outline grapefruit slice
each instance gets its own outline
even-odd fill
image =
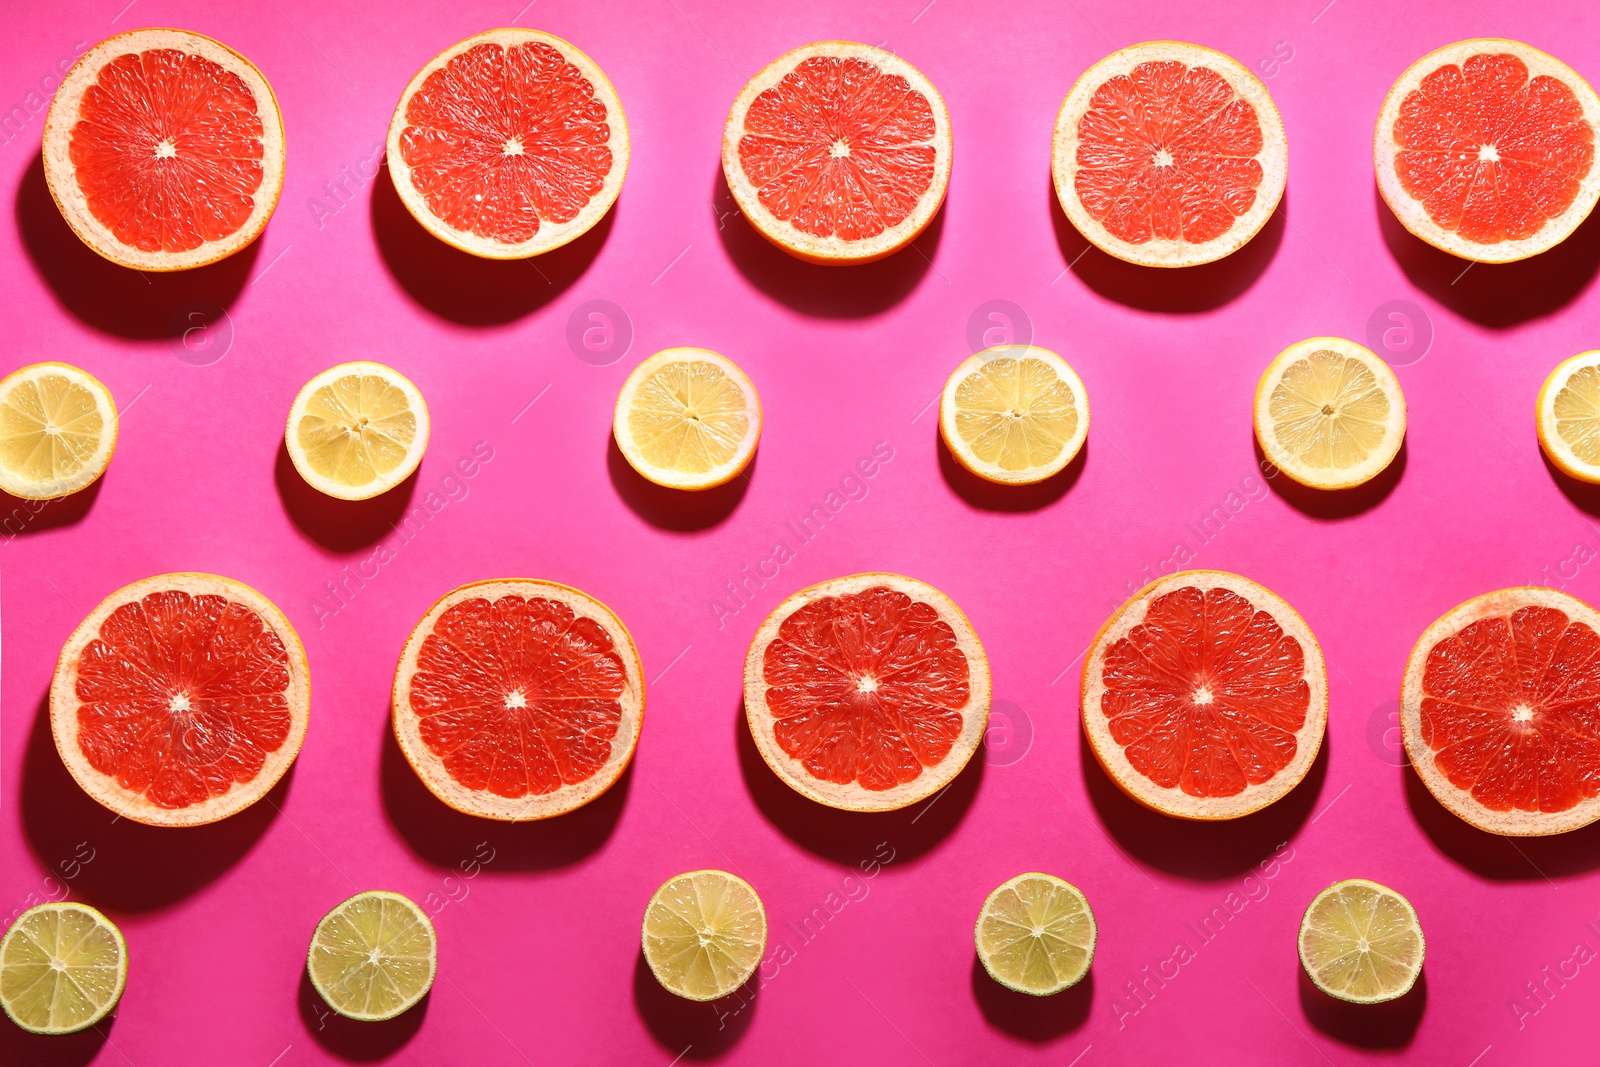
[[[50,362],[22,367],[0,380],[0,490],[22,499],[55,499],[78,491],[98,480],[110,463],[117,439],[118,418],[111,392],[91,374],[67,364]]]
[[[782,780],[801,794],[826,805],[856,811],[884,811],[902,808],[936,793],[954,780],[982,741],[990,709],[990,675],[986,654],[966,617],[948,597],[920,581],[893,574],[867,573],[830,580],[799,591],[778,605],[754,635],[745,660],[744,695],[748,725],[763,759]]]
[[[493,259],[522,259],[548,252],[580,237],[598,223],[618,197],[629,162],[629,136],[619,97],[601,69],[575,45],[550,34],[522,28],[501,28],[463,40],[431,59],[406,86],[394,113],[387,140],[387,161],[396,191],[411,214],[435,237],[473,255]]]
[[[249,61],[216,40],[180,29],[132,30],[101,42],[84,54],[64,78],[53,99],[44,127],[42,156],[48,189],[69,225],[84,243],[111,262],[144,271],[178,271],[213,263],[242,249],[260,234],[277,205],[284,181],[284,135],[277,102],[265,78]]]
[[[965,360],[948,379],[941,399],[939,428],[945,444],[960,464],[978,477],[1002,484],[1030,484],[1044,481],[1062,470],[1081,450],[1089,429],[1089,411],[1085,388],[1080,378],[1058,355],[1045,349],[1022,345],[993,346]]]
[[[1293,344],[1272,361],[1258,382],[1254,402],[1254,432],[1265,456],[1293,480],[1314,489],[1337,490],[1361,485],[1384,471],[1399,452],[1406,429],[1406,406],[1400,383],[1387,363],[1360,344],[1340,338],[1318,337]]]
[[[1183,42],[1157,41],[1128,46],[1101,60],[1083,74],[1068,93],[1058,115],[1052,147],[1052,172],[1057,196],[1069,220],[1088,241],[1114,257],[1143,266],[1180,267],[1213,262],[1241,248],[1260,231],[1279,204],[1286,183],[1287,145],[1280,115],[1264,84],[1236,60],[1213,49]]]
[[[1322,743],[1327,719],[1327,681],[1321,649],[1305,621],[1283,600],[1251,580],[1226,572],[1196,570],[1167,575],[1137,592],[1101,627],[1086,658],[1082,683],[1083,723],[1092,750],[1109,776],[1133,799],[1165,815],[1194,820],[1230,819],[1256,812],[1284,796],[1305,777]]]
[[[825,40],[798,48],[770,63],[743,88],[730,110],[723,136],[723,170],[729,188],[744,217],[768,240],[798,258],[821,264],[860,264],[883,258],[908,245],[924,230],[943,203],[950,175],[952,140],[948,112],[937,90],[917,69],[889,51],[857,43]]]
[[[1096,924],[1084,894],[1074,886],[1053,875],[1034,872],[1020,875],[996,888],[985,901],[975,927],[977,956],[993,979],[1011,990],[1037,996],[1053,995],[1077,984],[1089,971],[1097,938]]]
[[[1485,594],[1456,607],[1431,625],[1417,642],[1407,663],[1400,699],[1401,730],[1409,761],[1432,794],[1446,808],[1480,830],[1511,836],[1549,835],[1579,828],[1600,818],[1600,613],[1573,596],[1548,588],[1522,586]]]
[[[20,915],[0,941],[0,1005],[16,1025],[32,1033],[54,1035],[77,1033],[102,1020],[116,1005],[126,986],[128,957],[126,941],[118,928],[95,908],[72,902],[51,902],[32,907]]]
[[[1570,477],[1587,483],[1600,484],[1600,351],[1591,351],[1573,357],[1559,364],[1547,378],[1538,395],[1536,406],[1537,434],[1543,450],[1555,466]]]
[[[286,618],[264,595],[238,581],[210,574],[178,573],[146,578],[113,592],[77,627],[62,649],[50,691],[51,726],[58,752],[74,778],[89,795],[119,815],[153,826],[190,826],[211,823],[243,810],[264,796],[287,771],[301,747],[310,713],[310,680],[303,647]]]
[[[637,745],[644,707],[642,666],[627,627],[604,604],[571,587],[534,579],[496,579],[463,585],[436,601],[413,630],[401,654],[393,688],[393,727],[403,754],[423,782],[444,804],[468,814],[508,821],[538,820],[574,810],[599,796],[622,775]]]
[[[665,989],[688,1000],[707,1001],[731,994],[750,978],[763,956],[767,937],[765,908],[755,890],[745,880],[721,870],[701,870],[678,875],[660,886],[647,905],[642,926],[642,952],[652,972]]]
[[[1381,1003],[1399,998],[1411,990],[1423,966],[1425,943],[1419,920],[1411,904],[1396,891],[1366,879],[1347,879],[1324,890],[1315,897],[1304,914],[1298,937],[1299,954],[1305,971],[1317,988],[1334,998],[1360,1004]]]
[[[427,407],[418,389],[399,372],[376,362],[343,363],[315,376],[300,391],[290,409],[285,437],[288,454],[300,475],[317,490],[340,499],[363,500],[379,495],[406,480],[418,467],[428,444],[430,425]]]
[[[434,927],[422,909],[403,895],[385,891],[366,891],[349,898],[323,917],[315,928],[307,954],[307,973],[314,988],[332,1009],[345,1017],[362,1021],[382,1021],[396,1017],[417,1004],[430,990],[437,971],[437,941]]]
[[[615,406],[613,430],[620,451],[641,477],[667,488],[699,491],[723,485],[744,471],[755,453],[762,426],[761,406],[753,383],[733,362],[714,352],[696,348],[676,348],[659,352],[642,362],[625,381]]]
[[[1389,90],[1379,114],[1374,137],[1374,157],[1379,193],[1405,228],[1430,245],[1469,260],[1496,264],[1523,259],[1561,243],[1586,219],[1600,195],[1600,169],[1594,166],[1596,128],[1600,121],[1600,98],[1582,77],[1561,61],[1521,42],[1492,38],[1460,41],[1428,54],[1408,68]]]

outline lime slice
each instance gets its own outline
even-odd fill
[[[1333,997],[1355,1003],[1379,1003],[1400,997],[1411,989],[1423,967],[1424,937],[1415,911],[1404,897],[1385,886],[1363,879],[1349,879],[1325,889],[1314,898],[1304,915],[1298,940],[1300,958],[1309,977],[1318,988]]]
[[[1056,876],[1037,872],[1021,874],[996,888],[985,901],[975,927],[977,955],[992,978],[1013,991],[1042,996],[1058,993],[1076,984],[1089,972],[1098,933],[1089,904],[1080,890]]]
[[[68,1034],[88,1028],[106,1016],[117,1003],[125,987],[127,972],[127,945],[118,928],[96,909],[78,903],[58,902],[36,906],[23,913],[0,940],[0,1003],[9,1017],[21,1028],[39,1034]]]
[[[370,890],[350,898],[328,913],[315,928],[308,954],[308,971],[312,984],[328,1004],[341,1015],[364,1022],[391,1019],[417,1004],[432,986],[437,966],[437,942],[431,922],[418,906],[400,894]]]
[[[663,884],[650,900],[644,916],[642,938],[644,956],[656,978],[665,989],[689,1000],[707,1001],[722,997],[740,987],[753,973],[764,953],[767,933],[765,910],[755,890],[744,880],[720,870],[701,870],[680,875]]]

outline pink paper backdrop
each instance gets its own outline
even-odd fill
[[[1408,237],[1376,198],[1370,160],[1371,124],[1388,85],[1411,61],[1447,41],[1498,34],[1530,41],[1600,79],[1600,8],[1577,2],[1322,0],[1212,4],[826,0],[756,7],[710,0],[328,3],[90,0],[13,8],[0,41],[0,176],[4,367],[64,358],[101,376],[126,412],[116,459],[99,486],[37,512],[3,500],[4,699],[0,735],[0,916],[62,891],[107,910],[128,934],[132,973],[118,1012],[97,1034],[39,1040],[0,1024],[3,1062],[289,1065],[380,1059],[423,1064],[750,1062],[1348,1064],[1386,1058],[1466,1066],[1565,1061],[1594,1045],[1600,827],[1544,841],[1479,834],[1442,810],[1402,765],[1391,715],[1404,658],[1423,627],[1458,601],[1499,586],[1541,581],[1600,598],[1600,496],[1562,481],[1542,461],[1532,426],[1536,387],[1558,360],[1595,346],[1600,223],[1526,265],[1471,268]],[[314,719],[295,770],[264,803],[216,827],[169,833],[113,820],[65,775],[49,736],[45,693],[60,643],[100,598],[128,581],[169,570],[211,570],[255,584],[286,611],[307,644],[314,681]],[[1124,593],[1184,555],[1265,582],[1304,613],[1326,650],[1333,696],[1328,741],[1306,783],[1268,812],[1226,826],[1183,825],[1137,809],[1093,765],[1077,724],[1081,650]],[[644,736],[631,772],[599,803],[544,825],[506,826],[454,815],[422,790],[386,728],[392,665],[411,624],[455,584],[504,574],[543,576],[579,586],[613,605],[637,636],[650,684]],[[740,673],[746,642],[768,609],[803,584],[866,569],[893,569],[936,584],[963,605],[991,654],[1001,735],[937,803],[888,816],[852,817],[800,800],[763,767],[742,724]],[[55,65],[117,30],[178,25],[216,36],[255,60],[279,93],[288,134],[289,176],[277,214],[256,247],[208,271],[148,278],[103,264],[73,238],[48,199],[37,152]],[[397,93],[425,59],[457,39],[512,21],[569,37],[605,67],[625,103],[635,155],[620,202],[596,232],[566,250],[520,265],[472,263],[421,232],[375,167]],[[1056,108],[1077,75],[1111,49],[1158,37],[1217,46],[1265,74],[1287,125],[1293,163],[1285,205],[1246,250],[1211,267],[1155,274],[1086,250],[1050,193],[1047,154]],[[913,250],[852,273],[811,268],[770,249],[734,212],[718,164],[728,102],[761,65],[796,44],[839,36],[893,47],[941,87],[958,144],[946,208]],[[1259,479],[1248,406],[1259,370],[1289,342],[1320,333],[1366,339],[1371,316],[1400,300],[1419,341],[1394,355],[1411,404],[1408,443],[1390,478],[1340,504]],[[963,475],[938,446],[932,401],[994,299],[1079,370],[1091,393],[1095,425],[1083,460],[1043,489],[998,491]],[[752,479],[693,500],[649,488],[608,445],[612,401],[627,371],[653,350],[687,343],[728,353],[757,381],[768,420]],[[381,500],[348,507],[317,497],[293,474],[280,445],[288,401],[316,370],[357,357],[393,363],[428,395],[434,439],[416,481]],[[638,955],[642,904],[668,875],[710,865],[742,872],[766,899],[775,953],[753,995],[719,1007],[682,1003],[658,989]],[[302,977],[314,921],[355,890],[400,890],[436,913],[442,965],[430,999],[397,1022],[362,1026],[328,1016]],[[1300,978],[1293,938],[1312,893],[1350,875],[1377,878],[1411,897],[1429,936],[1424,981],[1387,1008],[1343,1011]],[[1058,872],[1087,891],[1102,931],[1091,979],[1038,1003],[999,991],[975,963],[971,923],[990,888],[1030,868]],[[569,345],[575,312],[590,300],[614,304],[609,352]],[[841,506],[821,534],[801,543],[787,525],[836,490]],[[408,506],[434,510],[403,546],[388,529]],[[764,585],[753,574],[783,541],[795,555]],[[468,480],[451,474],[475,450],[493,456]],[[848,478],[875,451],[874,477]]]

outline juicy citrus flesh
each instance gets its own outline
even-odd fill
[[[1594,131],[1572,86],[1547,73],[1532,77],[1524,60],[1514,54],[1483,52],[1433,69],[1403,100],[1393,128],[1395,172],[1403,191],[1421,204],[1434,224],[1474,244],[1491,245],[1533,237],[1574,203],[1594,162]]]
[[[1353,878],[1336,884],[1318,894],[1305,913],[1298,938],[1299,955],[1307,974],[1318,988],[1333,997],[1357,1003],[1378,1003],[1400,997],[1411,989],[1424,963],[1424,937],[1414,909],[1400,894],[1376,883]]]
[[[455,229],[508,245],[533,240],[545,223],[570,223],[603,188],[614,164],[610,125],[622,119],[609,114],[588,76],[550,44],[538,40],[509,45],[489,41],[465,49],[429,75],[407,103],[399,145],[413,185],[436,217]]]
[[[1292,454],[1300,464],[1317,471],[1337,472],[1359,467],[1383,444],[1393,407],[1371,368],[1361,360],[1330,349],[1317,349],[1286,367],[1269,397],[1269,411],[1278,443]]]
[[[45,1034],[64,1034],[86,1029],[105,1017],[115,1006],[126,984],[127,948],[117,927],[92,907],[66,902],[36,906],[19,916],[0,942],[0,1004],[12,1020],[28,1031]]]
[[[664,362],[639,382],[624,413],[629,441],[639,456],[655,472],[669,473],[674,481],[696,482],[731,462],[758,427],[752,417],[750,388],[714,361],[687,356]]]
[[[1239,95],[1225,77],[1209,67],[1170,59],[1143,62],[1099,85],[1079,120],[1074,188],[1086,211],[1114,237],[1136,245],[1160,239],[1202,244],[1224,235],[1253,205],[1265,171],[1257,158],[1265,148],[1261,122],[1254,106]]]
[[[954,398],[956,434],[979,461],[1005,472],[1014,473],[1053,467],[1077,436],[1082,416],[1073,390],[1052,364],[1036,356],[994,356],[965,376],[957,386]]]
[[[206,57],[171,47],[119,55],[106,63],[84,93],[71,134],[70,156],[77,182],[94,217],[123,244],[147,252],[185,252],[236,233],[250,220],[264,177],[264,127],[255,96],[243,78]]]
[[[1569,476],[1591,483],[1600,483],[1600,352],[1587,352],[1564,361],[1549,376],[1540,391],[1537,403],[1537,431],[1542,447],[1553,463]]]
[[[1087,974],[1093,958],[1097,930],[1088,902],[1080,890],[1061,879],[1044,873],[1027,873],[1014,878],[997,888],[984,903],[975,930],[977,954],[990,975],[1007,988],[1035,995],[1051,995],[1075,985]]]
[[[316,478],[343,490],[373,495],[400,482],[415,469],[420,457],[415,447],[427,432],[425,411],[419,411],[420,394],[395,372],[378,364],[353,364],[337,376],[310,389],[291,434],[296,447],[290,451],[295,460],[309,469]]]
[[[1101,706],[1110,734],[1136,772],[1160,786],[1202,798],[1230,797],[1274,778],[1294,761],[1311,702],[1304,648],[1268,613],[1230,589],[1183,586],[1158,596],[1149,605],[1144,621],[1105,650]]]
[[[643,953],[653,973],[664,988],[689,1000],[706,1001],[727,995],[742,986],[760,962],[766,943],[767,925],[764,907],[751,885],[736,876],[714,869],[681,874],[662,885],[650,900],[644,916],[642,933]]]
[[[896,589],[880,586],[838,596],[822,596],[803,605],[784,620],[763,653],[761,670],[776,741],[781,750],[819,781],[840,784],[856,783],[868,790],[881,791],[912,782],[944,761],[963,731],[963,711],[971,698],[971,668],[953,629],[931,605]]]
[[[7,490],[26,495],[68,493],[95,480],[109,460],[108,446],[115,436],[115,413],[109,393],[92,378],[72,368],[54,368],[47,364],[18,370],[0,383],[0,465]]]
[[[399,894],[371,890],[352,897],[327,914],[316,926],[308,953],[308,973],[315,988],[332,1009],[349,1018],[371,1021],[390,1019],[417,1004],[432,986],[437,966],[437,942],[431,922],[418,906]]]
[[[775,85],[761,92],[747,109],[737,149],[739,163],[767,212],[805,234],[854,242],[878,236],[908,219],[934,183],[937,155],[935,114],[929,99],[901,75],[888,73],[862,56],[812,55],[802,60]]]
[[[597,622],[555,599],[507,595],[491,600],[474,596],[446,608],[423,641],[410,685],[410,710],[418,717],[421,742],[458,785],[507,798],[537,797],[589,779],[607,765],[623,714],[621,701],[628,684],[627,671],[609,633]]]

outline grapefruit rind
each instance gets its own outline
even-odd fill
[[[52,373],[58,373],[84,388],[94,397],[104,430],[95,454],[74,476],[43,483],[28,480],[0,465],[0,490],[19,499],[44,500],[58,499],[84,489],[100,478],[108,467],[114,453],[119,431],[119,417],[114,400],[108,388],[90,373],[72,365],[58,362],[44,362],[19,368],[0,381],[0,398],[8,395],[13,387],[24,380]]]
[[[1225,53],[1200,45],[1177,41],[1152,41],[1128,46],[1100,60],[1083,73],[1068,93],[1058,113],[1052,144],[1052,175],[1057,198],[1069,220],[1085,239],[1111,256],[1143,267],[1193,267],[1221,259],[1243,247],[1260,231],[1277,208],[1285,189],[1288,161],[1287,141],[1281,117],[1266,85],[1247,68]],[[1264,144],[1256,158],[1263,170],[1251,207],[1220,236],[1198,243],[1156,238],[1138,245],[1115,236],[1082,205],[1075,187],[1079,141],[1078,124],[1096,90],[1111,78],[1127,74],[1143,62],[1176,61],[1215,70],[1256,111]]]
[[[165,28],[129,30],[96,44],[77,61],[56,91],[44,124],[42,157],[48,189],[70,228],[92,250],[116,265],[147,272],[164,272],[190,269],[214,263],[243,249],[260,235],[278,204],[285,177],[285,143],[282,119],[276,99],[265,77],[249,60],[217,40],[189,31]],[[143,251],[125,244],[94,216],[78,184],[70,155],[72,135],[84,93],[97,79],[104,64],[122,54],[168,48],[202,56],[241,78],[253,92],[262,126],[262,182],[253,195],[253,210],[244,224],[232,234],[185,252]]]
[[[821,41],[799,47],[779,57],[756,74],[736,97],[725,124],[722,147],[723,173],[728,187],[746,221],[769,242],[802,260],[822,265],[864,264],[888,257],[912,242],[924,231],[942,206],[949,184],[953,146],[949,114],[941,95],[923,73],[895,54],[866,44],[846,41]],[[786,220],[779,220],[761,203],[757,189],[745,174],[737,149],[744,132],[744,118],[755,98],[780,82],[803,61],[815,56],[861,59],[876,66],[885,74],[902,76],[929,103],[936,127],[931,143],[936,151],[932,181],[914,210],[901,222],[872,237],[853,241],[834,236],[822,237],[803,232]]]
[[[152,826],[197,826],[215,822],[240,812],[267,795],[293,764],[304,740],[310,712],[310,676],[304,648],[297,634],[282,612],[260,592],[234,579],[206,573],[180,572],[149,577],[120,588],[102,601],[74,631],[62,648],[50,690],[50,718],[56,747],[69,772],[87,794],[117,815]],[[116,609],[157,591],[178,590],[193,596],[217,595],[250,608],[280,640],[287,654],[290,683],[284,693],[291,719],[289,734],[278,749],[267,754],[260,773],[250,783],[237,783],[225,793],[181,809],[162,808],[121,785],[89,764],[80,747],[76,687],[79,659],[89,643],[98,637],[101,624]]]
[[[1578,456],[1558,428],[1558,419],[1555,407],[1557,397],[1577,371],[1593,368],[1600,369],[1600,351],[1590,351],[1572,357],[1559,364],[1550,374],[1541,387],[1536,402],[1536,429],[1541,446],[1548,459],[1564,474],[1576,480],[1591,484],[1600,484],[1600,464],[1587,462]],[[1600,409],[1595,414],[1600,420]]]
[[[421,781],[441,802],[462,813],[501,821],[518,822],[539,820],[567,813],[595,800],[615,783],[629,765],[637,746],[645,707],[645,685],[637,647],[622,620],[603,603],[575,588],[541,579],[507,578],[484,580],[463,585],[438,599],[413,629],[399,657],[392,692],[392,728],[403,755]],[[608,761],[589,778],[544,794],[513,798],[464,787],[454,780],[421,739],[418,716],[410,707],[410,690],[423,642],[440,616],[453,605],[474,598],[493,600],[509,595],[562,602],[576,614],[594,621],[606,632],[624,666],[627,683],[619,702],[622,711]]]
[[[744,985],[755,972],[765,954],[765,949],[769,933],[766,911],[760,896],[749,882],[739,876],[717,869],[702,869],[677,875],[664,882],[652,895],[646,906],[641,926],[641,942],[642,954],[654,977],[665,990],[685,999],[698,1002],[708,1002],[730,994]],[[743,968],[736,981],[730,981],[720,988],[704,992],[695,992],[672,983],[669,976],[664,974],[653,945],[650,930],[651,916],[669,890],[680,882],[700,879],[722,881],[747,893],[754,904],[754,911],[760,922],[761,939],[747,967]]]
[[[1253,814],[1287,795],[1304,779],[1320,750],[1327,726],[1328,692],[1325,664],[1319,643],[1302,617],[1276,594],[1249,579],[1227,572],[1191,569],[1163,577],[1135,592],[1099,629],[1085,658],[1081,684],[1081,702],[1084,731],[1096,758],[1109,777],[1133,800],[1164,815],[1195,821],[1227,820]],[[1224,797],[1194,797],[1175,787],[1162,787],[1135,769],[1109,731],[1109,720],[1101,708],[1104,660],[1108,650],[1144,620],[1151,602],[1161,595],[1186,586],[1202,590],[1223,587],[1248,601],[1259,611],[1266,611],[1286,634],[1298,640],[1304,659],[1304,678],[1310,690],[1305,722],[1296,735],[1296,752],[1292,761],[1268,781],[1250,785],[1238,794]]]
[[[1600,143],[1600,97],[1583,77],[1559,59],[1522,42],[1501,38],[1476,38],[1457,42],[1432,51],[1411,65],[1387,92],[1375,127],[1373,149],[1377,185],[1382,198],[1404,227],[1425,243],[1463,259],[1483,263],[1511,263],[1545,251],[1569,237],[1588,216],[1600,198],[1600,157],[1593,162],[1574,200],[1559,217],[1549,220],[1531,237],[1486,244],[1469,241],[1433,222],[1422,203],[1405,191],[1396,172],[1393,130],[1404,101],[1429,73],[1445,65],[1459,65],[1472,56],[1483,53],[1516,55],[1526,65],[1530,79],[1544,74],[1566,83],[1582,106],[1584,116]]]
[[[1376,477],[1386,469],[1398,454],[1404,439],[1407,421],[1404,394],[1398,379],[1387,363],[1365,347],[1341,337],[1315,337],[1293,344],[1277,356],[1258,379],[1253,404],[1253,418],[1256,438],[1269,461],[1296,482],[1313,489],[1340,490],[1356,487]],[[1306,464],[1280,442],[1270,408],[1273,391],[1289,367],[1315,352],[1325,350],[1361,362],[1373,375],[1389,403],[1390,414],[1381,443],[1359,465],[1339,470],[1316,468]]]
[[[94,1012],[82,1019],[65,1026],[35,1025],[18,1017],[9,1001],[0,1001],[7,1017],[20,1028],[31,1033],[56,1036],[77,1033],[93,1026],[114,1010],[125,990],[128,970],[128,951],[125,937],[116,925],[95,907],[72,901],[55,901],[36,905],[19,914],[0,940],[0,959],[5,958],[7,945],[15,938],[22,937],[31,919],[48,912],[73,912],[87,915],[99,929],[106,931],[117,950],[117,973],[114,987]]]
[[[1303,970],[1312,983],[1323,993],[1342,1001],[1355,1004],[1369,1004],[1382,1003],[1400,998],[1411,990],[1421,973],[1426,953],[1426,940],[1414,907],[1402,894],[1379,883],[1362,878],[1353,878],[1340,881],[1319,892],[1310,903],[1303,914],[1297,937],[1297,947]],[[1314,930],[1313,918],[1319,906],[1329,897],[1351,886],[1358,886],[1390,898],[1400,904],[1408,915],[1418,941],[1418,953],[1414,968],[1406,982],[1402,986],[1373,997],[1356,997],[1327,985],[1314,969],[1308,957],[1307,940]]]
[[[1028,345],[1003,345],[989,348],[970,357],[958,366],[947,381],[940,399],[939,428],[942,439],[954,458],[969,472],[988,481],[1011,485],[1034,484],[1048,479],[1063,470],[1081,451],[1089,430],[1089,407],[1086,389],[1080,377],[1060,356],[1050,350]],[[959,432],[957,422],[959,411],[957,393],[960,386],[972,373],[999,358],[1014,359],[1037,359],[1048,365],[1071,394],[1077,417],[1075,430],[1056,457],[1047,463],[1010,471],[999,464],[983,460]]]
[[[549,33],[515,26],[486,31],[452,45],[424,65],[406,86],[395,109],[387,137],[386,161],[394,188],[409,213],[433,236],[460,250],[481,258],[505,260],[525,259],[547,253],[576,240],[600,222],[618,198],[630,162],[630,138],[624,110],[615,88],[598,65],[574,44]],[[429,208],[425,196],[416,189],[401,150],[401,138],[408,125],[406,113],[409,102],[428,77],[458,55],[481,44],[497,44],[505,48],[536,41],[554,48],[590,82],[594,96],[606,109],[612,165],[601,188],[570,221],[563,223],[541,217],[538,233],[526,241],[511,244],[458,229],[443,220]]]
[[[826,806],[853,811],[888,811],[901,809],[941,791],[961,773],[983,740],[990,712],[991,682],[987,656],[968,618],[949,597],[923,582],[899,574],[872,572],[833,579],[807,587],[788,597],[773,610],[753,636],[747,652],[744,671],[744,702],[747,723],[761,756],[775,774],[798,793]],[[957,645],[965,655],[969,670],[969,702],[961,709],[963,728],[943,761],[935,767],[927,767],[913,780],[885,790],[870,790],[855,782],[842,784],[819,781],[800,762],[786,754],[775,738],[774,720],[765,698],[764,655],[784,621],[802,606],[819,599],[856,593],[875,587],[886,587],[930,606],[954,632]]]
[[[1423,739],[1421,716],[1424,676],[1429,655],[1435,646],[1480,619],[1509,616],[1523,607],[1536,606],[1556,609],[1600,634],[1600,612],[1573,596],[1548,587],[1512,587],[1480,595],[1453,608],[1425,629],[1408,657],[1400,693],[1399,714],[1403,741],[1410,764],[1434,798],[1447,810],[1469,824],[1487,832],[1504,836],[1546,836],[1578,829],[1600,819],[1600,794],[1561,812],[1491,811],[1451,781],[1434,765],[1433,752]]]
[[[649,357],[631,372],[620,390],[614,411],[613,433],[619,449],[632,468],[645,479],[663,487],[691,491],[708,490],[725,484],[745,471],[753,457],[762,431],[762,411],[757,391],[748,376],[734,363],[718,353],[701,348],[684,347],[663,350]],[[682,472],[652,464],[644,455],[629,428],[628,420],[638,388],[661,368],[671,363],[699,361],[714,364],[739,387],[746,401],[745,414],[750,429],[728,460],[702,475]]]
[[[426,402],[413,382],[393,368],[371,361],[359,361],[337,365],[314,376],[298,393],[290,408],[285,431],[285,447],[298,473],[311,486],[324,494],[340,499],[353,501],[369,499],[388,491],[408,478],[419,466],[429,442],[431,426]],[[364,485],[350,486],[317,472],[311,465],[296,432],[315,393],[339,378],[352,375],[369,375],[378,377],[401,391],[407,398],[409,410],[416,422],[416,431],[405,457],[397,467]]]

